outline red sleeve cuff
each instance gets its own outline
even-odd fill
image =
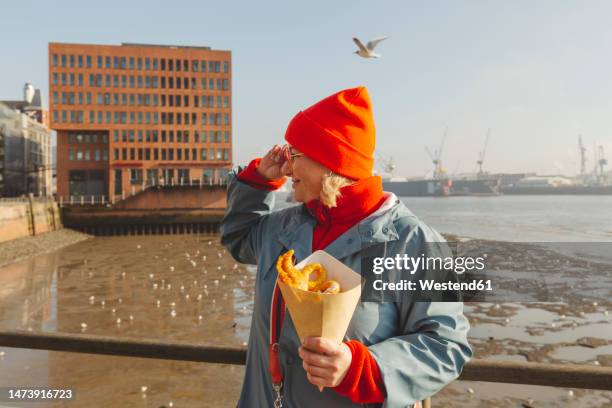
[[[260,175],[257,169],[262,158],[256,158],[251,161],[247,167],[240,172],[237,176],[239,180],[248,184],[252,187],[266,190],[271,191],[275,190],[279,188],[285,183],[286,179],[284,178],[273,180],[269,180]]]
[[[366,346],[357,340],[351,340],[345,343],[351,351],[352,355],[352,360],[351,365],[346,375],[343,380],[334,390],[339,394],[349,398],[356,403],[380,403],[384,402],[386,394],[381,374],[378,365]]]

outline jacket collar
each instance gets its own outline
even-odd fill
[[[401,203],[394,193],[385,193],[385,201],[377,210],[365,219],[352,227],[340,236],[324,250],[337,259],[341,259],[377,243],[388,242],[398,239],[399,235],[394,225],[395,214]],[[300,261],[310,255],[312,251],[312,243],[313,231],[316,221],[310,214],[305,204],[301,204],[302,210],[287,227],[279,233],[278,240],[286,248],[295,250],[296,258]]]
[[[380,206],[384,197],[382,189],[382,180],[380,176],[373,176],[359,180],[348,186],[342,187],[340,190],[341,195],[337,199],[336,207],[331,208],[322,204],[320,200],[316,199],[309,202],[305,206],[313,217],[317,221],[317,225],[328,226],[331,224],[353,224],[364,218],[376,208]]]

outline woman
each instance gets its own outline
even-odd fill
[[[221,241],[239,262],[258,265],[254,308],[247,355],[246,372],[239,407],[286,407],[345,407],[368,406],[406,407],[432,395],[457,377],[472,353],[467,341],[468,323],[463,314],[463,303],[413,302],[403,298],[398,302],[359,302],[346,334],[346,341],[338,345],[321,338],[308,338],[302,345],[288,313],[283,316],[281,303],[276,301],[276,261],[279,255],[292,248],[299,262],[317,249],[322,249],[359,273],[363,257],[378,250],[390,257],[407,254],[416,256],[427,251],[426,243],[444,241],[437,232],[420,221],[391,193],[383,193],[381,177],[372,175],[375,131],[370,99],[366,88],[359,87],[338,92],[297,114],[290,123],[285,135],[287,147],[274,146],[262,159],[254,160],[237,174],[232,174],[228,188],[228,208],[221,226]],[[291,180],[295,200],[305,204],[273,212],[274,198],[272,191],[282,186],[288,176]],[[325,387],[321,393],[317,386]]]

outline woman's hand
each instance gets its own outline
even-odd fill
[[[279,145],[274,145],[274,147],[270,150],[267,153],[261,160],[257,168],[258,173],[263,177],[269,180],[273,180],[280,179],[284,177],[283,166],[286,162],[284,154],[284,148]]]
[[[341,383],[349,369],[352,361],[352,355],[351,351],[347,345],[343,343],[338,344],[330,340],[319,337],[307,337],[298,351],[303,361],[303,366],[307,373],[307,377],[310,382],[315,385],[333,388],[337,386]]]

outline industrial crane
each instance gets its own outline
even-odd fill
[[[448,127],[446,127],[440,146],[437,150],[436,148],[432,154],[431,150],[427,147],[425,148],[432,161],[434,165],[433,179],[439,180],[444,178],[444,170],[442,166],[441,156],[443,151],[446,138],[447,137]]]
[[[582,137],[580,134],[578,144],[580,154],[581,162],[580,172],[580,176],[583,177],[585,176],[586,168],[586,160],[587,162],[586,155],[586,149],[583,144]]]
[[[486,152],[490,135],[491,129],[488,129],[485,140],[484,145],[481,151],[479,152],[478,157],[477,163],[479,168],[478,171],[478,177],[480,177],[484,174],[482,168],[483,165]]]
[[[394,172],[396,166],[395,165],[392,157],[390,156],[386,156],[380,153],[377,153],[377,161],[379,165],[383,172],[388,174],[390,178],[393,176],[393,170]]]
[[[605,182],[604,168],[608,163],[608,162],[604,155],[604,147],[600,144],[596,153],[596,164],[595,173],[597,180],[601,183]]]

